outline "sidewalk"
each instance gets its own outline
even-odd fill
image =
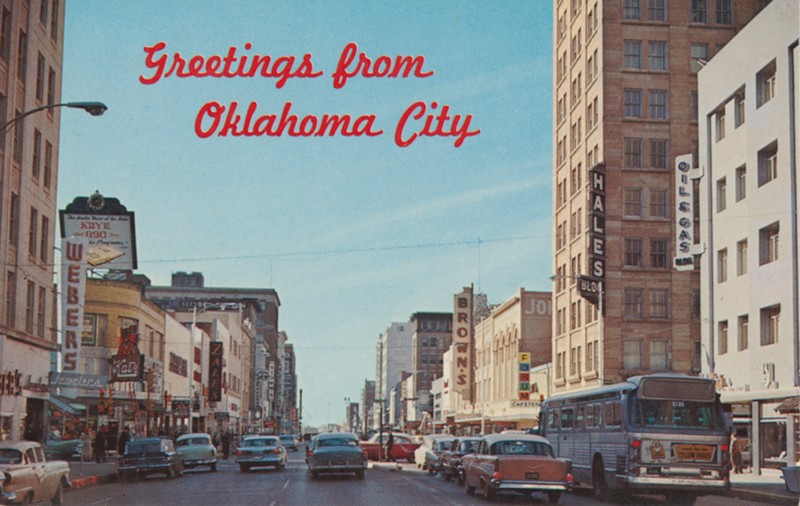
[[[93,461],[85,462],[73,461],[69,461],[70,471],[70,476],[72,484],[72,490],[85,487],[90,486],[113,482],[117,480],[116,465],[116,459],[108,459],[103,463],[97,463]]]
[[[762,475],[755,475],[748,473],[730,475],[731,488],[728,494],[729,496],[772,504],[790,505],[795,506],[800,504],[800,494],[789,492],[784,481],[782,473],[779,469],[762,469]]]

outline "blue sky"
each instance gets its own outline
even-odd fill
[[[99,192],[120,199],[136,216],[139,271],[158,285],[167,285],[174,271],[202,271],[208,286],[275,288],[281,300],[280,325],[295,346],[305,422],[312,425],[339,422],[345,417],[345,399],[358,400],[365,379],[375,379],[375,339],[394,321],[405,321],[416,311],[452,311],[453,294],[472,283],[497,304],[519,289],[550,290],[552,227],[551,164],[552,14],[550,1],[458,2],[274,1],[191,2],[70,0],[66,5],[62,101],[100,100],[109,105],[104,117],[92,117],[77,110],[63,109],[57,203],[62,210],[74,197]],[[298,116],[331,114],[372,115],[383,134],[375,137],[197,137],[194,126],[202,107],[213,100],[227,107],[235,100],[242,112],[254,101],[259,114],[280,114],[287,101]],[[138,80],[154,73],[146,66],[144,48],[165,41],[167,54],[223,56],[234,46],[239,54],[301,57],[308,52],[320,78],[289,79],[280,90],[273,78],[166,78],[150,86]],[[404,149],[395,144],[394,131],[405,110],[420,100],[428,107],[449,105],[451,114],[471,115],[471,130],[481,130],[456,149],[453,136],[425,136]],[[332,75],[345,47],[352,42],[373,61],[383,55],[423,56],[430,78],[351,78],[342,89],[334,89]],[[410,122],[406,132],[421,128],[421,122]]]

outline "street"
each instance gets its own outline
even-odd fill
[[[418,470],[414,464],[400,464],[400,471],[394,471],[391,464],[372,465],[362,482],[351,476],[325,476],[313,481],[307,472],[302,450],[289,453],[289,461],[285,470],[259,469],[246,473],[241,473],[233,457],[220,461],[216,473],[203,468],[187,470],[181,478],[167,479],[161,476],[153,476],[130,483],[116,483],[77,490],[66,495],[66,504],[79,505],[129,505],[160,504],[173,506],[188,505],[240,505],[257,504],[280,505],[378,505],[383,506],[419,504],[432,505],[454,505],[487,504],[481,497],[470,497],[456,484]],[[666,504],[661,496],[640,496],[633,499],[603,502],[593,499],[588,489],[562,495],[559,505],[588,505],[615,504],[640,506]],[[728,506],[751,506],[759,503],[718,496],[699,498],[696,505],[709,506],[724,503]],[[522,496],[501,496],[495,501],[499,504],[547,504],[546,495],[533,493],[532,500]]]

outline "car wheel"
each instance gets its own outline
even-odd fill
[[[359,470],[357,471],[356,471],[355,475],[358,480],[364,480],[365,474],[364,470]]]
[[[670,504],[681,506],[693,506],[696,500],[696,496],[688,492],[673,492],[666,495],[666,501]]]
[[[427,466],[427,471],[429,475],[433,475],[435,471],[434,470],[431,466]]]
[[[451,473],[445,472],[440,473],[442,474],[444,481],[451,481],[452,478],[450,474]]]
[[[495,492],[491,485],[487,480],[483,482],[482,492],[483,498],[490,502],[494,500],[495,496]]]
[[[177,477],[181,477],[182,476],[184,471],[184,467],[182,466],[178,466],[176,469],[175,474]]]
[[[64,486],[63,481],[60,481],[55,493],[52,499],[52,504],[58,506],[62,505],[64,502]]]
[[[215,472],[217,470],[216,465],[216,463],[210,465],[210,470],[211,472]]]
[[[603,462],[601,457],[597,457],[594,461],[592,469],[592,487],[594,496],[599,499],[604,498],[607,494],[607,487],[605,481]]]
[[[279,470],[279,471],[284,469],[285,468],[285,464],[283,463],[279,463],[281,464],[276,465],[276,469]]]
[[[472,496],[475,492],[475,488],[468,483],[468,482],[465,478],[463,482],[464,487],[466,494]]]
[[[557,504],[559,500],[561,495],[561,491],[552,491],[547,493],[549,503],[552,504]]]
[[[240,468],[240,472],[248,472],[250,468],[250,466],[246,464],[240,464],[239,466]]]
[[[173,477],[173,472],[172,468],[168,468],[168,469],[165,474],[165,477],[168,479],[172,479]]]
[[[319,478],[319,473],[316,471],[311,471],[311,478],[315,480]]]

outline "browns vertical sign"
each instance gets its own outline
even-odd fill
[[[453,391],[458,393],[466,400],[471,400],[471,364],[472,342],[472,304],[473,298],[472,287],[465,287],[461,293],[454,296],[453,324],[452,328],[453,336],[452,342],[453,356],[452,381]]]
[[[223,342],[211,342],[209,354],[209,385],[208,398],[209,402],[220,402],[222,398],[223,347]]]
[[[83,238],[70,237],[62,239],[62,261],[61,284],[62,314],[62,370],[66,372],[78,372],[80,353],[81,338],[83,327],[83,313],[87,263],[87,241]]]

